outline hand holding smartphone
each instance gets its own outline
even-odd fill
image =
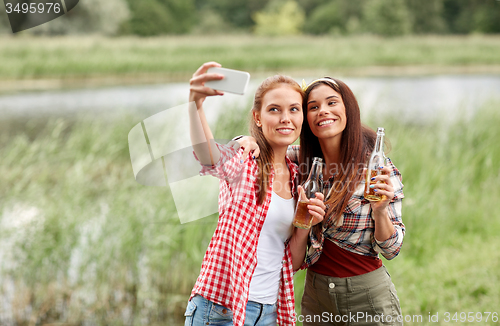
[[[224,75],[224,79],[205,82],[205,86],[209,87],[216,90],[228,92],[236,94],[243,95],[245,92],[249,82],[250,74],[247,72],[224,68],[218,67],[212,67],[207,70],[207,73],[215,73],[219,74]]]

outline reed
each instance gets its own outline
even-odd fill
[[[82,117],[73,120],[59,117],[21,121],[0,121],[0,213],[0,256],[2,260],[0,294],[10,305],[0,306],[0,324],[27,325],[51,323],[106,325],[180,325],[189,294],[198,274],[204,253],[215,228],[217,219],[215,215],[187,224],[179,223],[169,188],[145,187],[134,182],[128,151],[127,133],[139,120],[136,116],[99,120]],[[496,249],[500,244],[500,209],[496,203],[500,195],[500,149],[498,145],[500,116],[495,103],[490,103],[469,119],[448,123],[437,122],[429,125],[401,124],[387,117],[371,117],[366,121],[371,127],[384,126],[392,145],[391,158],[402,172],[405,193],[403,216],[407,231],[401,255],[394,260],[385,262],[396,286],[404,315],[422,315],[425,322],[430,314],[439,313],[439,325],[445,325],[444,312],[498,312],[500,291],[496,285],[500,277],[500,252]],[[247,128],[246,112],[227,110],[228,114],[218,122],[215,135],[225,138],[244,133]],[[296,274],[296,300],[299,313],[304,273]],[[488,325],[499,325],[489,319]]]

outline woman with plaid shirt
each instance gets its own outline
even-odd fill
[[[292,223],[295,205],[297,166],[286,157],[287,147],[299,137],[303,120],[302,108],[303,100],[303,91],[294,79],[284,76],[275,76],[267,78],[256,91],[250,128],[260,147],[260,156],[258,160],[243,154],[244,150],[216,144],[205,117],[202,104],[207,96],[223,95],[223,93],[205,86],[206,81],[223,79],[222,75],[206,72],[209,67],[221,67],[216,62],[209,62],[201,66],[190,81],[190,133],[196,157],[202,165],[201,174],[220,178],[219,211],[219,221],[203,260],[200,274],[193,289],[185,314],[185,325],[277,325],[295,325],[293,283],[293,272],[301,266],[305,256],[305,249],[309,231],[292,228]],[[315,218],[315,223],[321,221],[325,213],[324,196],[318,192],[317,198],[311,200],[314,205],[309,205],[309,211]]]
[[[323,157],[325,162],[324,179],[324,191],[326,195],[327,213],[323,222],[311,230],[309,250],[303,268],[308,268],[306,278],[304,294],[301,301],[303,325],[402,325],[401,309],[395,288],[387,271],[377,254],[381,254],[388,259],[393,259],[399,252],[402,245],[405,229],[401,216],[403,193],[400,173],[389,159],[381,174],[375,177],[373,181],[381,181],[373,186],[374,190],[383,196],[383,200],[370,202],[363,197],[365,174],[364,165],[373,150],[376,136],[375,131],[361,125],[359,107],[354,95],[347,85],[339,80],[326,77],[314,81],[304,88],[306,99],[304,106],[305,123],[301,135],[299,162],[308,162],[315,156]],[[328,320],[318,317],[326,312],[331,315]]]

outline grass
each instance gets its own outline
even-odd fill
[[[54,37],[55,38],[11,37],[3,36],[0,40],[0,80],[9,81],[39,79],[52,79],[79,80],[114,76],[118,82],[137,82],[141,80],[184,80],[203,62],[217,59],[223,66],[250,71],[251,73],[288,72],[295,70],[313,71],[315,75],[347,72],[351,74],[380,74],[395,73],[402,73],[477,72],[489,73],[500,66],[500,36],[416,36],[400,38],[383,38],[372,36],[342,37],[338,36],[305,36],[281,38],[258,37],[249,35],[209,36],[186,36],[150,38]]]
[[[26,121],[4,120],[0,129],[0,224],[1,294],[12,306],[0,306],[0,324],[41,325],[51,323],[70,325],[181,325],[186,302],[199,270],[203,255],[216,226],[216,215],[181,226],[168,188],[142,187],[134,181],[126,142],[128,131],[140,120],[133,115],[109,120],[54,118]],[[407,230],[402,253],[394,260],[385,262],[396,286],[404,315],[422,316],[424,326],[430,315],[440,314],[438,325],[447,325],[445,313],[478,312],[500,312],[500,253],[497,249],[500,245],[500,208],[497,204],[500,192],[500,150],[498,146],[500,115],[494,102],[482,108],[472,119],[449,124],[403,125],[386,117],[372,117],[366,121],[371,127],[384,126],[392,144],[392,150],[388,155],[402,172],[405,194],[403,217]],[[215,128],[217,137],[226,138],[246,130],[246,121],[239,119],[241,112],[228,111],[228,116],[220,120]],[[300,307],[304,273],[296,274],[297,311]],[[475,324],[500,325],[491,319]],[[405,325],[423,324],[415,321]]]

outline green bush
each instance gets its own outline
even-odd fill
[[[130,4],[131,6],[132,16],[125,28],[125,32],[130,32],[130,33],[142,36],[151,36],[165,34],[173,28],[173,19],[172,15],[168,9],[156,0],[141,0]]]
[[[169,33],[180,34],[186,33],[190,31],[193,27],[196,22],[195,18],[196,16],[196,9],[193,0],[157,0],[162,4],[169,10],[172,16],[174,23],[172,27],[169,31]]]
[[[303,10],[294,0],[273,0],[268,4],[264,10],[256,13],[253,17],[256,24],[254,32],[258,35],[280,36],[283,35],[295,35],[300,34],[305,20],[305,15]]]
[[[210,9],[205,9],[198,13],[199,20],[193,31],[194,34],[226,34],[234,28],[230,23],[226,22],[223,18],[217,11]]]
[[[473,16],[473,31],[483,33],[500,33],[500,2],[499,1],[495,2],[492,2],[487,5],[483,6],[476,11]]]
[[[396,36],[409,34],[411,31],[411,27],[410,14],[405,4],[404,0],[372,0],[367,2],[363,10],[364,22],[366,30],[375,34],[386,36]]]
[[[160,0],[147,0],[135,1],[129,0],[129,4],[131,8],[132,16],[128,23],[124,27],[123,32],[144,36],[151,36],[167,34],[180,34],[189,32],[193,26],[195,14],[195,9],[192,1]]]
[[[304,30],[306,33],[317,34],[323,34],[327,33],[332,30],[332,28],[342,28],[342,17],[338,1],[333,1],[320,6],[316,7],[311,13],[307,19],[304,26]]]
[[[435,0],[426,2],[423,6],[421,0],[406,0],[406,2],[411,18],[412,31],[416,34],[437,33],[442,33],[446,31],[446,25],[443,16],[443,0]]]

